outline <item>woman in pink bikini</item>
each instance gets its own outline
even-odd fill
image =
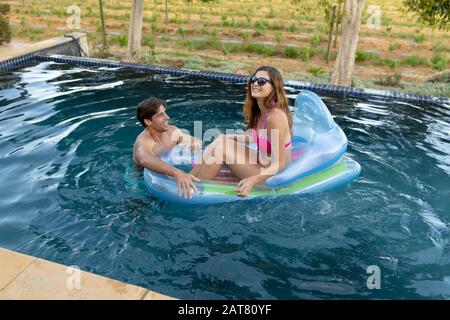
[[[255,185],[260,184],[283,169],[291,158],[291,141],[292,119],[283,85],[282,76],[278,70],[269,66],[263,66],[258,68],[248,82],[246,100],[243,108],[245,119],[248,123],[246,134],[237,135],[221,135],[205,149],[202,158],[202,163],[194,165],[191,173],[198,178],[209,180],[213,179],[218,175],[223,164],[227,165],[234,176],[240,180],[237,186],[236,192],[238,196],[246,197]],[[253,143],[257,144],[257,150],[248,147],[242,143]]]

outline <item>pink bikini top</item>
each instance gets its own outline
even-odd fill
[[[253,128],[252,130],[254,142],[255,140],[256,142],[259,153],[259,149],[260,150],[267,153],[265,154],[270,154],[271,152],[271,143],[266,138],[259,136],[258,136],[256,128]],[[264,129],[266,129],[267,119],[269,114],[267,111],[265,114],[264,125]],[[283,146],[287,149],[292,143],[290,140],[288,143]]]

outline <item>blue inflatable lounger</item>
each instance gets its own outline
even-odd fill
[[[155,196],[166,201],[189,204],[221,203],[235,201],[246,201],[262,197],[273,196],[304,195],[331,190],[346,185],[359,176],[361,168],[357,162],[344,155],[347,147],[347,139],[343,131],[334,121],[324,102],[315,93],[305,90],[296,97],[293,118],[292,159],[283,170],[270,178],[261,186],[255,186],[247,198],[238,197],[235,192],[237,181],[232,182],[226,176],[230,172],[225,169],[217,179],[196,182],[198,192],[193,195],[192,199],[186,199],[178,196],[177,184],[173,178],[145,169],[144,176],[146,187]],[[161,159],[173,165],[182,164],[192,164],[196,155],[190,155],[182,159],[180,148],[175,148],[168,153],[161,155]]]

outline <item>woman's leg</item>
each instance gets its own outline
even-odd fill
[[[251,149],[244,145],[224,136],[219,136],[212,144],[207,147],[202,158],[204,163],[195,165],[190,173],[201,179],[211,180],[217,176],[223,163],[225,163],[230,169],[234,176],[240,179],[243,179],[260,173],[260,167],[257,162],[257,158],[256,151]]]
[[[223,158],[219,159],[215,156],[223,154],[223,145],[225,141],[224,137],[225,136],[221,135],[212,142],[205,150],[202,155],[201,163],[194,164],[193,169],[189,172],[200,179],[210,180],[216,177],[219,173],[221,167],[223,163]]]

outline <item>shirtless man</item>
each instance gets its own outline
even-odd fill
[[[137,118],[144,127],[144,129],[136,139],[133,151],[133,160],[137,170],[143,170],[144,167],[159,173],[174,177],[177,184],[179,197],[183,192],[184,198],[192,198],[193,192],[198,192],[193,180],[201,181],[193,175],[192,175],[170,165],[159,158],[158,155],[163,152],[170,150],[180,144],[195,150],[202,147],[202,142],[194,137],[183,133],[177,126],[169,125],[169,117],[166,112],[166,102],[157,98],[152,97],[140,102],[137,108]]]

